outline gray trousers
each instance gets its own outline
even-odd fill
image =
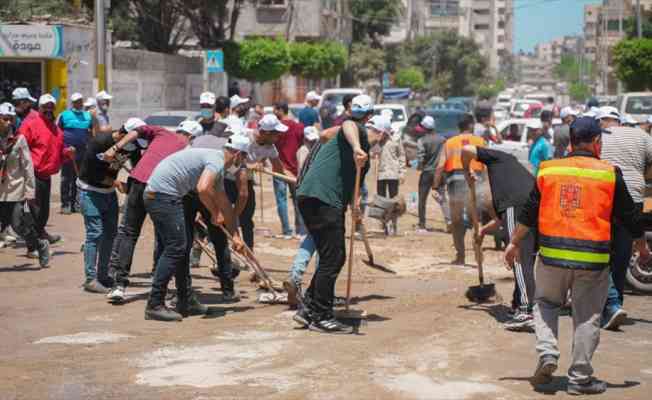
[[[591,378],[593,371],[591,361],[600,339],[601,314],[607,297],[610,273],[608,268],[601,271],[590,271],[567,269],[546,265],[537,257],[535,276],[536,287],[534,313],[535,329],[537,342],[536,347],[539,357],[550,355],[558,359],[560,355],[558,347],[558,320],[560,308],[565,302],[568,291],[571,290],[573,327],[572,358],[568,373],[569,382],[577,384],[587,383]]]

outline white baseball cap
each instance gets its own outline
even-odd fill
[[[110,95],[110,94],[103,90],[96,94],[96,99],[97,101],[110,100],[114,97]]]
[[[89,97],[89,99],[88,97],[84,103],[84,107],[95,107],[97,104],[95,98]]]
[[[309,91],[306,95],[306,101],[320,101],[322,97],[315,91]]]
[[[370,96],[362,94],[357,96],[352,99],[351,106],[351,111],[354,113],[363,113],[370,112],[374,107],[373,101]]]
[[[637,125],[640,123],[634,119],[631,115],[627,114],[623,114],[621,118],[621,122],[622,124],[633,125]]]
[[[0,115],[5,115],[14,116],[16,115],[15,111],[15,107],[10,103],[6,102],[1,104],[0,105]]]
[[[529,129],[542,129],[543,127],[542,121],[539,119],[532,119],[526,123],[526,127]]]
[[[433,117],[429,115],[427,115],[422,119],[420,124],[424,129],[431,130],[435,128],[435,121]]]
[[[81,93],[77,92],[76,92],[72,94],[70,98],[72,102],[75,102],[79,100],[83,99],[83,95]]]
[[[51,94],[47,93],[39,97],[38,105],[41,106],[50,103],[56,104],[57,101],[56,100]]]
[[[274,114],[265,114],[258,123],[259,130],[268,132],[272,131],[279,132],[285,132],[288,130],[288,126],[282,124]]]
[[[243,98],[237,95],[235,95],[230,98],[230,108],[235,108],[240,105],[243,104],[244,104],[250,101],[250,98]]]
[[[646,123],[651,124],[652,124],[652,116],[651,116],[646,119]]]
[[[128,133],[129,132],[133,131],[141,127],[146,125],[146,123],[142,120],[138,118],[129,118],[123,125],[124,131],[125,129]]]
[[[224,145],[225,148],[233,150],[247,153],[249,151],[250,141],[249,137],[244,135],[238,134],[233,134]]]
[[[199,136],[203,133],[203,129],[202,125],[198,122],[193,120],[185,120],[180,123],[176,129],[176,132],[181,132],[186,133],[194,137]]]
[[[563,119],[569,116],[577,116],[578,114],[578,112],[573,108],[569,106],[565,106],[560,112],[560,118]]]
[[[320,136],[318,131],[316,127],[312,126],[307,126],[309,127],[304,128],[304,135],[305,139],[311,141],[318,140]]]
[[[199,102],[200,104],[204,104],[215,105],[216,101],[216,96],[214,93],[210,92],[202,92],[200,96]]]
[[[26,99],[31,101],[32,102],[36,102],[37,100],[33,97],[31,95],[28,89],[24,87],[19,87],[15,89],[14,89],[12,93],[12,96],[13,100],[22,100]]]
[[[600,107],[597,114],[596,119],[600,120],[605,119],[614,119],[620,121],[621,117],[620,113],[619,112],[615,107],[609,106],[602,106],[604,107]]]
[[[378,131],[385,133],[391,133],[391,120],[385,116],[381,115],[376,115],[369,120],[366,125],[368,128],[372,128]]]

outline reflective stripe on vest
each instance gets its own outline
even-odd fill
[[[608,163],[591,157],[571,157],[563,159],[542,162],[537,179],[537,183],[541,196],[539,212],[539,233],[540,253],[543,263],[563,267],[586,269],[601,269],[607,266],[610,260],[611,228],[611,219],[616,176],[614,167]]]
[[[461,155],[463,147],[467,145],[472,145],[478,147],[485,147],[485,142],[481,137],[470,134],[461,134],[446,140],[444,149],[446,156],[446,161],[443,169],[448,173],[458,170],[463,170]],[[478,161],[472,160],[470,166],[472,170],[478,172],[484,170],[484,165]]]

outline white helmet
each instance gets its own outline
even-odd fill
[[[181,132],[186,133],[193,137],[199,136],[203,134],[203,129],[202,125],[198,122],[193,120],[186,120],[182,121],[176,129],[177,132]]]

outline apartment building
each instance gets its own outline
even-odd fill
[[[539,57],[535,54],[519,54],[516,58],[517,73],[520,83],[533,86],[543,90],[551,90],[554,88],[557,81],[553,78],[553,71],[554,65],[548,61]]]

